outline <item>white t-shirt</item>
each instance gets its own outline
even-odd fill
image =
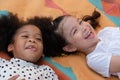
[[[20,80],[24,78],[26,80],[58,80],[58,78],[54,71],[49,67],[50,66],[44,65],[38,66],[32,63],[16,58],[13,58],[9,61],[6,60],[2,58],[0,58],[0,80],[7,80],[13,76],[18,74],[21,76],[16,79],[19,80]]]
[[[118,75],[119,79],[120,77],[120,72],[118,73],[111,73],[110,74],[109,69],[111,58],[111,56],[120,55],[120,28],[116,27],[117,28],[111,27],[107,27],[105,28],[98,33],[98,38],[101,40],[97,45],[94,51],[87,55],[87,62],[88,66],[97,72],[105,77],[110,77],[111,74]]]

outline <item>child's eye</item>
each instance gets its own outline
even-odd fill
[[[39,41],[42,41],[42,38],[35,38]]]
[[[20,37],[28,38],[28,36],[27,35],[23,35]]]
[[[74,29],[72,33],[74,36],[76,34],[77,30],[78,29]]]
[[[73,33],[75,34],[77,31],[77,29],[75,29]]]

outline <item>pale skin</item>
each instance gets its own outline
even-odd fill
[[[15,40],[10,44],[8,45],[8,49],[9,53],[11,50],[12,54],[13,52],[14,58],[18,58],[22,59],[26,61],[32,62],[34,63],[38,61],[43,54],[43,44],[42,35],[40,29],[33,25],[24,25],[24,26],[17,30],[16,34],[15,35],[13,40]],[[19,76],[20,75],[16,75],[11,78],[8,80],[16,80]],[[24,79],[23,79],[21,80],[26,80]]]
[[[93,51],[95,48],[97,43],[100,41],[97,36],[94,30],[91,25],[87,22],[81,21],[81,20],[71,16],[66,16],[61,22],[59,25],[59,27],[57,31],[56,32],[58,33],[66,39],[68,43],[67,45],[63,47],[63,50],[69,52],[80,51],[85,53],[86,55]],[[112,56],[110,64],[110,68],[109,71],[112,72],[120,72],[120,56]]]

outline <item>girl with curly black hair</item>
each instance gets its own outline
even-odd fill
[[[34,64],[35,63],[41,58],[44,53],[44,42],[46,31],[46,26],[51,26],[51,22],[50,24],[51,18],[43,17],[34,17],[26,20],[26,21],[21,20],[16,16],[18,15],[14,15],[11,13],[8,14],[10,15],[2,15],[0,18],[0,51],[6,52],[8,54],[12,57],[10,60],[6,60],[2,58],[0,58],[0,80],[8,80],[8,79],[12,80],[12,78],[10,77],[17,75],[17,74],[20,75],[16,78],[18,79],[33,80],[58,80],[58,78],[54,71],[49,66],[45,65],[43,65],[39,66]]]

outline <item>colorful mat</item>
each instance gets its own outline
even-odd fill
[[[70,67],[64,67],[61,65],[55,62],[53,62],[51,58],[47,57],[45,57],[44,60],[53,65],[58,69],[64,73],[64,74],[70,78],[70,80],[77,80],[75,75]]]
[[[26,18],[34,16],[50,16],[54,18],[60,16],[60,15],[69,14],[74,16],[79,17],[81,18],[82,16],[90,14],[93,12],[96,6],[104,15],[106,15],[109,19],[102,15],[102,17],[100,20],[101,26],[103,27],[107,25],[115,25],[111,22],[113,22],[118,26],[120,26],[120,21],[119,16],[120,18],[119,8],[119,4],[120,0],[68,0],[31,0],[1,0],[0,3],[0,10],[6,10],[15,13],[17,13],[19,17],[24,18]],[[56,70],[59,75],[60,73],[59,77],[62,78],[59,80],[119,80],[114,78],[108,79],[104,78],[100,76],[92,71],[87,67],[85,57],[84,55],[78,55],[80,56],[75,55],[71,55],[73,56],[68,56],[60,58],[58,57],[54,59],[55,58],[50,58],[46,57],[44,60],[46,64],[49,64],[55,67],[55,72]],[[1,14],[7,14],[7,12],[3,12],[5,11],[1,12],[0,13]],[[4,54],[2,57],[5,57]],[[112,8],[116,7],[115,8],[115,9]],[[8,59],[10,58],[8,57],[7,57]],[[67,66],[69,67],[64,67]],[[1,53],[0,56],[1,57]],[[106,10],[107,9],[109,10]]]
[[[120,26],[120,0],[89,0],[89,2],[90,2],[95,6],[104,14],[114,23],[118,26]]]

